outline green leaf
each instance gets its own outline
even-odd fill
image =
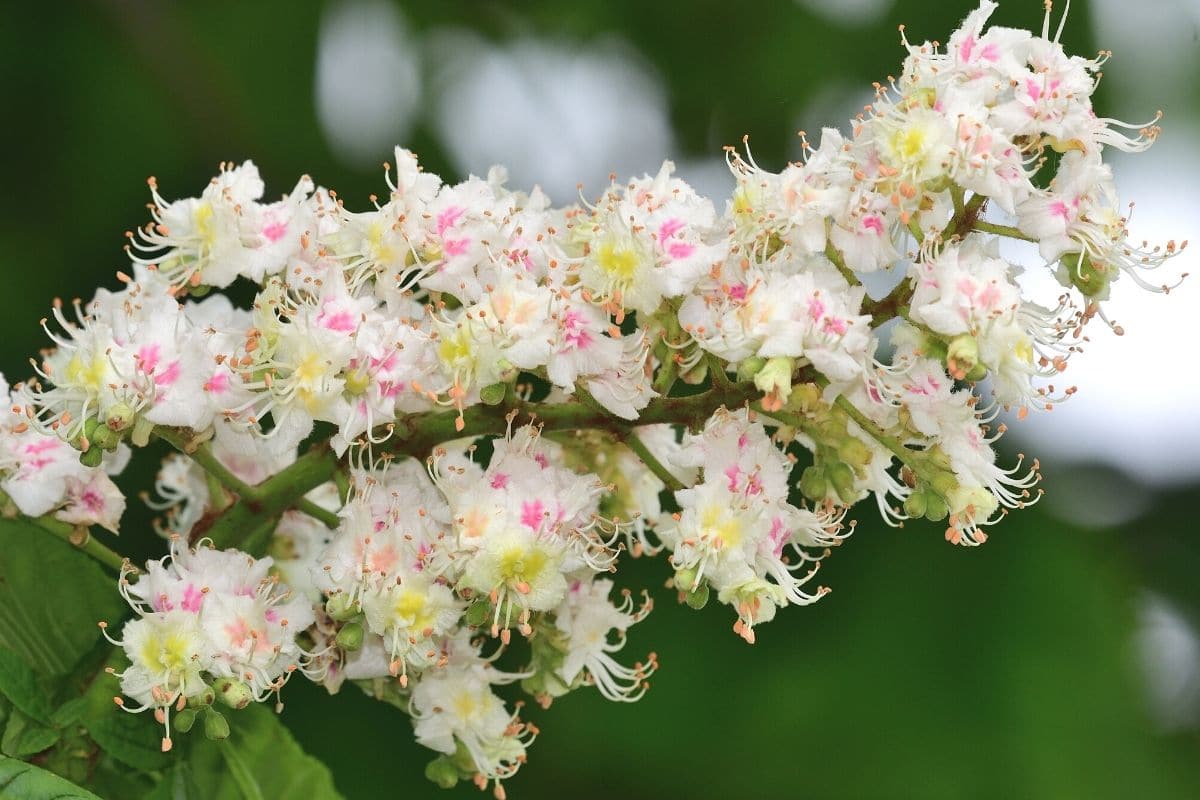
[[[52,773],[26,762],[0,755],[0,797],[15,800],[102,800],[98,796]]]
[[[116,621],[126,609],[116,589],[116,582],[88,557],[68,544],[28,524],[13,520],[0,520],[0,643],[18,656],[40,676],[55,677],[67,673],[94,645],[100,634],[96,623],[101,620]]]
[[[14,706],[28,716],[42,723],[48,723],[51,716],[50,704],[44,692],[37,683],[36,676],[27,663],[6,647],[0,645],[0,692],[10,700]]]
[[[0,742],[0,749],[5,755],[15,757],[26,757],[46,750],[59,741],[62,732],[38,722],[15,708],[10,715]]]
[[[171,762],[171,756],[161,752],[161,738],[164,730],[154,719],[150,712],[135,714],[122,710],[113,701],[113,697],[120,694],[119,680],[114,675],[101,670],[88,688],[83,697],[85,704],[80,711],[80,720],[93,740],[109,755],[133,768],[147,772],[165,769]],[[105,665],[120,669],[125,666],[123,657],[117,652]]]
[[[309,800],[332,800],[341,799],[328,768],[302,750],[276,715],[259,703],[228,715],[233,732],[227,740],[214,742],[192,734],[188,770],[191,780],[174,783],[175,787],[191,784],[185,796],[207,800],[282,800],[299,797]]]

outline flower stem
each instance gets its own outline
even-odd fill
[[[672,474],[650,450],[634,431],[630,430],[622,436],[622,440],[661,481],[672,491],[679,491],[686,488],[682,482]]]

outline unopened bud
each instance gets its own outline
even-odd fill
[[[507,388],[507,383],[494,383],[484,387],[480,391],[480,398],[483,403],[490,406],[499,405],[504,399]]]
[[[86,451],[80,453],[79,458],[80,462],[83,466],[92,468],[99,467],[106,452],[99,447],[92,446]]]
[[[694,569],[684,568],[676,571],[674,578],[674,582],[677,589],[681,591],[690,593],[697,588],[697,574]]]
[[[187,706],[194,708],[201,708],[211,706],[216,697],[215,691],[210,687],[206,687],[204,691],[197,695],[192,696],[187,699]]]
[[[253,690],[245,683],[228,678],[219,678],[213,686],[217,696],[225,706],[235,709],[243,709],[254,699]]]
[[[230,726],[224,715],[217,711],[210,709],[205,713],[204,720],[204,732],[206,737],[211,740],[222,740],[227,738],[230,734]]]
[[[765,365],[768,362],[762,357],[753,356],[742,360],[739,364],[736,373],[738,381],[743,382],[747,382],[753,380]]]
[[[90,443],[93,447],[103,451],[111,452],[117,448],[121,441],[122,437],[120,433],[104,425],[99,425],[95,430],[93,434],[90,438]]]
[[[465,620],[469,626],[477,627],[484,624],[488,617],[491,610],[491,604],[485,599],[478,600],[468,607],[465,616]]]
[[[173,726],[177,731],[184,733],[190,731],[194,724],[198,712],[192,708],[186,708],[174,715]]]
[[[136,416],[136,412],[127,403],[118,403],[110,408],[106,416],[105,423],[106,427],[115,432],[121,432],[126,430],[134,423]]]
[[[787,357],[774,357],[767,360],[765,364],[754,377],[755,387],[768,396],[764,402],[764,408],[769,403],[778,409],[788,402],[792,389],[792,375],[795,364],[794,359]]]
[[[684,599],[686,604],[691,608],[695,610],[703,609],[709,600],[710,590],[708,583],[703,583],[694,590],[686,594]]]
[[[911,518],[918,519],[925,517],[928,507],[926,494],[920,491],[911,493],[905,501],[903,507],[906,515]]]
[[[957,380],[964,380],[976,367],[979,363],[979,351],[978,344],[974,337],[968,334],[963,334],[954,338],[948,345],[945,358],[946,367],[950,374]]]
[[[856,501],[858,493],[855,487],[855,476],[852,469],[848,465],[841,462],[834,462],[827,467],[828,478],[830,483],[843,503],[851,504]]]
[[[364,629],[361,623],[355,622],[350,622],[343,626],[336,636],[336,644],[345,650],[357,650],[362,647],[365,635]]]
[[[459,770],[448,758],[440,757],[429,762],[425,769],[425,777],[433,783],[443,789],[451,789],[456,785],[459,779]]]
[[[352,601],[347,593],[341,593],[330,596],[326,604],[326,611],[335,621],[346,621],[356,616],[361,613],[360,607]]]
[[[943,520],[948,516],[949,510],[947,503],[941,496],[931,493],[925,493],[926,507],[925,517],[932,522],[939,522]]]
[[[814,465],[806,468],[801,475],[799,486],[805,497],[814,502],[820,502],[826,498],[828,491],[828,482],[823,470]]]
[[[837,450],[838,456],[841,460],[852,467],[857,471],[865,468],[870,462],[872,458],[872,453],[865,443],[853,436],[847,436],[838,446]]]

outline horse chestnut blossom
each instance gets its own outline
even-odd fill
[[[120,631],[122,705],[154,711],[170,737],[202,714],[210,737],[229,735],[214,701],[235,708],[276,695],[297,671],[336,693],[350,684],[409,713],[417,740],[438,753],[426,773],[442,786],[467,778],[501,796],[539,730],[512,699],[518,686],[543,705],[583,687],[619,702],[641,698],[659,659],[623,653],[630,628],[652,609],[620,581],[625,557],[660,557],[680,600],[699,609],[713,596],[749,644],[782,609],[813,604],[830,590],[813,582],[824,559],[848,544],[853,507],[870,499],[888,524],[930,519],[953,544],[980,545],[996,522],[1039,498],[1037,462],[1000,463],[1001,412],[1046,411],[1074,393],[1062,374],[1114,290],[1172,287],[1153,275],[1187,245],[1131,243],[1105,154],[1145,150],[1159,134],[1153,123],[1133,127],[1098,114],[1090,100],[1106,57],[1067,56],[1047,20],[1040,34],[985,25],[996,3],[984,0],[943,46],[902,40],[908,57],[845,134],[830,128],[777,174],[730,148],[735,190],[724,203],[702,197],[664,164],[657,173],[610,185],[596,200],[555,207],[540,189],[509,189],[502,167],[453,185],[423,170],[414,154],[399,147],[385,171],[386,192],[360,212],[306,176],[272,203],[253,163],[227,164],[198,197],[174,199],[151,178],[151,221],[128,237],[131,266],[89,302],[55,303],[36,377],[5,391],[12,413],[0,423],[0,478],[8,512],[33,517],[112,564],[114,554],[79,531],[93,523],[116,531],[125,500],[110,478],[135,450],[160,439],[176,450],[163,461],[152,503],[171,554],[139,571],[126,561],[118,585],[136,614]],[[1062,286],[1057,298],[1034,298],[1017,279],[1022,272],[1049,272]],[[883,270],[896,278],[886,297],[868,296],[860,276]],[[243,308],[215,290],[237,285],[254,298]],[[1014,263],[1004,239],[1025,243],[1025,264]]]

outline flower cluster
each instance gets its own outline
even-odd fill
[[[122,692],[140,705],[131,709],[118,698],[118,704],[134,712],[152,707],[167,731],[162,744],[164,752],[172,747],[169,716],[173,706],[180,713],[189,705],[211,706],[215,688],[227,704],[238,708],[278,692],[294,671],[304,668],[308,659],[296,638],[315,621],[312,605],[305,598],[295,597],[270,574],[271,559],[255,559],[237,550],[219,550],[204,546],[193,549],[174,539],[168,557],[150,562],[135,582],[129,578],[138,572],[128,564],[122,571],[119,587],[137,616],[122,627],[122,640],[110,640],[122,648],[130,664],[118,675]]]
[[[1046,23],[1041,34],[984,26],[996,4],[984,0],[945,46],[908,43],[904,66],[845,133],[830,129],[778,174],[729,149],[736,189],[722,208],[663,168],[606,189],[595,201],[557,207],[541,192],[508,189],[503,168],[453,184],[422,170],[414,153],[397,148],[384,195],[360,212],[304,176],[282,200],[263,203],[264,185],[253,163],[226,164],[199,197],[168,201],[152,178],[152,221],[130,236],[131,274],[68,314],[56,303],[53,343],[33,380],[10,393],[14,414],[0,429],[0,481],[21,512],[114,528],[123,502],[106,475],[129,450],[161,437],[181,451],[165,460],[156,485],[172,556],[120,584],[139,616],[124,627],[122,691],[158,714],[205,703],[211,689],[261,701],[298,668],[337,691],[346,680],[409,711],[418,740],[441,754],[428,771],[441,784],[468,777],[500,794],[537,732],[493,687],[515,681],[542,704],[584,685],[615,701],[640,698],[658,661],[618,662],[628,629],[651,609],[608,579],[623,554],[666,554],[680,599],[698,609],[714,594],[735,613],[734,630],[750,643],[781,607],[812,604],[829,590],[809,584],[823,559],[853,531],[847,510],[869,497],[889,524],[923,518],[942,523],[949,542],[981,544],[987,526],[1039,497],[1037,463],[999,466],[995,447],[1003,409],[1046,410],[1074,392],[1059,377],[1122,274],[1143,287],[1170,288],[1146,277],[1184,247],[1130,244],[1104,152],[1144,150],[1159,131],[1098,116],[1090,103],[1103,60],[1067,56]],[[1043,304],[1016,281],[1023,268],[1056,276],[1062,294]],[[875,271],[893,275],[890,294],[869,297],[860,277]],[[247,309],[214,292],[237,282],[255,293]],[[182,544],[207,536],[272,558]],[[1025,247],[1031,261],[1018,267],[1004,239]]]

